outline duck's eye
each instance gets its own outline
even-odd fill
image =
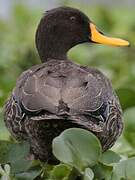
[[[76,17],[75,16],[71,16],[70,19],[71,21],[75,21],[76,19]]]

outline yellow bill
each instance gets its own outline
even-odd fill
[[[90,38],[93,42],[107,45],[118,46],[129,46],[129,42],[125,40],[117,38],[108,37],[104,35],[97,30],[95,25],[92,23],[90,23],[91,36]]]

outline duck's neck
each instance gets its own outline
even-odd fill
[[[37,47],[38,51],[40,57],[42,62],[45,62],[51,59],[55,59],[62,60],[60,59],[66,60],[67,58],[67,52],[64,48],[63,50],[62,43],[61,45],[59,44],[55,44],[55,41],[54,43],[52,42],[47,41],[43,43],[42,43]]]
[[[70,41],[66,39],[68,38],[66,37],[65,37],[61,34],[57,34],[56,36],[55,32],[50,32],[45,26],[44,28],[44,23],[40,23],[38,29],[37,28],[36,39],[36,46],[40,57],[42,62],[48,61],[50,59],[63,59],[63,60],[67,59],[67,53],[68,51],[71,47]]]
[[[50,59],[61,59],[59,60],[63,59],[66,60],[67,58],[67,51],[65,48],[64,50],[62,44],[58,44],[54,42],[56,41],[53,42],[49,41],[48,42],[46,38],[46,41],[42,42],[39,43],[37,47],[38,51],[40,57],[42,62],[45,62],[49,60]]]

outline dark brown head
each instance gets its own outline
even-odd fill
[[[126,46],[130,44],[126,41],[119,39],[106,37],[100,32],[96,29],[96,27],[89,19],[85,14],[78,10],[73,8],[67,7],[59,7],[46,12],[45,16],[43,16],[39,24],[36,34],[36,45],[42,62],[46,61],[50,58],[61,59],[66,59],[66,55],[68,50],[74,46],[81,43],[88,42],[92,42],[105,44],[119,46]]]

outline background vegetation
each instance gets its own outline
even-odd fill
[[[125,7],[117,7],[110,8],[102,6],[91,7],[81,4],[67,3],[66,5],[79,8],[89,16],[98,26],[102,30],[111,36],[122,37],[129,40],[132,46],[128,48],[118,48],[110,47],[99,45],[93,45],[85,44],[77,46],[70,50],[69,55],[70,59],[72,59],[77,63],[89,66],[93,66],[101,70],[112,82],[113,86],[117,93],[120,99],[121,104],[123,109],[125,126],[124,132],[113,148],[113,151],[117,152],[126,157],[131,157],[135,155],[135,86],[135,16],[134,9]],[[37,25],[43,13],[36,9],[31,9],[21,4],[16,4],[13,8],[10,18],[8,20],[4,20],[0,19],[0,140],[9,140],[10,138],[9,134],[4,125],[3,120],[3,106],[5,101],[10,94],[11,91],[15,85],[16,80],[21,73],[33,65],[40,62],[37,52],[35,48],[34,40],[34,36]]]

